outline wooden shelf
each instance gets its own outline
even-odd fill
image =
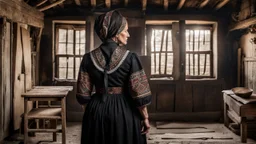
[[[28,114],[28,119],[61,119],[61,108],[35,108],[31,110]]]

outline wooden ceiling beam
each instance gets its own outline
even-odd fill
[[[164,0],[164,4],[163,2],[164,8],[166,10],[168,10],[169,2],[169,0]]]
[[[128,4],[128,0],[124,0],[124,6],[127,6]]]
[[[252,17],[252,18],[247,19],[239,22],[235,24],[230,27],[229,31],[232,31],[240,29],[245,29],[252,25],[254,25],[256,22],[256,17]]]
[[[108,9],[112,8],[111,7],[111,0],[105,0],[105,4]]]
[[[48,1],[49,0],[44,0],[40,1],[40,2],[36,4],[36,7],[40,6]]]
[[[142,10],[145,11],[147,6],[147,0],[142,0]]]
[[[209,0],[205,0],[200,4],[199,8],[202,8],[206,6],[209,2]]]
[[[221,8],[229,2],[229,0],[224,0],[218,4],[215,8],[217,10]]]
[[[57,1],[49,5],[39,9],[39,11],[44,11],[53,7],[54,7],[59,4],[63,3],[65,0],[60,0],[58,1]]]
[[[180,10],[183,6],[186,0],[180,0],[179,4],[178,5],[177,10]]]
[[[91,5],[93,8],[96,7],[96,0],[91,0]]]
[[[74,0],[76,4],[76,5],[81,6],[81,4],[80,0]]]

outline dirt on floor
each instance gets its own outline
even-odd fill
[[[151,127],[150,131],[147,135],[148,144],[237,144],[241,143],[240,136],[236,134],[227,128],[221,123],[193,123],[171,122],[151,122]],[[81,128],[81,123],[73,122],[68,122],[67,125],[67,141],[66,139],[67,144],[80,144]],[[61,144],[61,133],[57,133],[57,142],[53,142],[52,139],[53,135],[50,133],[36,133],[35,136],[29,137],[29,144]],[[19,133],[14,135],[7,138],[2,144],[23,144],[23,135]],[[247,144],[256,144],[256,133],[249,133],[249,136],[255,138],[255,140],[251,138],[247,138]]]

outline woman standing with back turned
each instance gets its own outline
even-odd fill
[[[76,98],[81,105],[87,104],[83,119],[81,139],[81,144],[146,144],[146,135],[150,128],[148,117],[147,106],[151,101],[151,93],[147,78],[140,62],[136,54],[128,51],[125,47],[127,40],[130,36],[128,32],[128,24],[126,19],[117,11],[111,11],[97,17],[94,28],[97,34],[103,42],[100,46],[91,52],[84,55],[80,68],[77,84],[77,93]],[[91,96],[92,87],[95,86],[96,93]]]

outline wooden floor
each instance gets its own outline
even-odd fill
[[[224,126],[223,124],[219,123],[189,123],[167,122],[151,122],[151,128],[150,132],[147,136],[148,144],[207,144],[240,144],[240,136],[235,134]],[[67,125],[67,144],[79,144],[80,141],[81,125],[80,123],[71,123],[70,121]],[[30,144],[61,144],[61,134],[57,134],[57,142],[51,142],[52,138],[52,135],[47,133],[36,133],[36,137],[30,137]],[[7,141],[4,141],[3,144],[20,144],[23,139],[23,135],[17,135]],[[256,141],[248,137],[247,143],[252,144],[256,144]],[[256,139],[256,134],[254,138]]]

